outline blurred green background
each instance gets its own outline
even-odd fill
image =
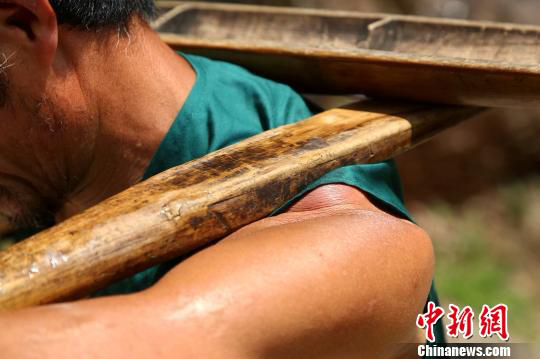
[[[428,143],[398,159],[405,190],[407,204],[418,223],[430,233],[435,245],[437,257],[436,281],[439,294],[446,308],[449,303],[472,306],[479,315],[482,304],[506,303],[509,307],[511,342],[536,342],[540,333],[540,143],[537,139],[540,134],[540,111],[495,109],[477,119],[446,132]],[[314,0],[252,0],[235,2],[395,13],[540,24],[540,1],[535,0]],[[10,243],[10,239],[0,240],[0,249]],[[330,99],[339,102],[344,99]]]

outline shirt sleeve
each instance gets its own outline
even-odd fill
[[[392,214],[413,221],[403,202],[402,191],[399,176],[394,161],[388,161],[374,164],[357,165],[339,168],[328,173],[306,187],[292,199],[274,212],[273,215],[283,213],[297,201],[309,192],[321,186],[332,184],[344,184],[356,188],[369,195],[370,199],[379,207]]]
[[[404,205],[400,179],[394,161],[389,161],[373,164],[357,165],[339,168],[325,175],[305,188],[296,196],[274,212],[274,215],[281,213],[291,206],[299,199],[310,191],[318,187],[329,184],[345,184],[356,188],[368,194],[379,207],[395,215],[412,220]],[[268,86],[272,95],[273,117],[270,122],[272,128],[294,123],[314,115],[316,111],[313,106],[309,106],[301,96],[286,85],[270,82]]]

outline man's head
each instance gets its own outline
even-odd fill
[[[76,187],[93,159],[89,154],[86,158],[80,154],[91,153],[96,143],[94,136],[99,123],[101,105],[106,99],[107,84],[103,75],[112,61],[112,50],[125,40],[129,42],[132,28],[146,28],[145,20],[154,15],[154,5],[152,0],[11,0],[0,2],[0,215],[9,218],[17,227],[32,225],[42,217],[54,213],[65,196]],[[130,57],[129,49],[124,46],[125,57]],[[107,76],[113,81],[115,74],[112,70]],[[99,70],[102,75],[100,79],[96,74]]]
[[[59,24],[68,24],[80,28],[89,30],[111,26],[118,27],[126,26],[134,15],[138,15],[146,19],[153,17],[155,12],[154,0],[54,0],[49,0],[55,12]]]
[[[127,34],[129,24],[135,15],[147,21],[155,15],[155,5],[153,0],[49,0],[35,1],[29,0],[25,1],[10,0],[12,1],[0,1],[0,8],[2,13],[3,24],[23,32],[32,39],[39,41],[36,37],[37,33],[35,31],[39,29],[40,21],[49,21],[48,27],[44,27],[44,35],[49,35],[49,42],[55,34],[56,26],[63,25],[68,25],[74,29],[90,32],[109,31],[114,28],[120,35]],[[4,105],[8,94],[7,89],[8,81],[3,75],[0,79],[0,106]],[[6,69],[12,65],[10,54],[3,53],[0,59],[0,73],[4,74]]]

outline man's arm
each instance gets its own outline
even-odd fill
[[[0,316],[0,351],[10,358],[54,357],[59,358],[179,358],[322,358],[341,357],[394,358],[400,355],[403,348],[399,343],[415,342],[415,318],[424,306],[432,279],[433,257],[431,243],[427,235],[414,224],[392,216],[375,207],[362,192],[344,185],[327,185],[311,192],[284,214],[263,220],[246,227],[178,265],[154,287],[142,293],[25,310]]]

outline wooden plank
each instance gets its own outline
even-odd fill
[[[179,4],[156,22],[155,27],[165,42],[175,49],[236,63],[264,76],[289,84],[302,92],[329,94],[343,94],[364,93],[372,96],[400,98],[454,104],[512,107],[540,107],[540,27],[408,16],[246,5],[197,3],[167,2],[168,6]]]
[[[316,179],[335,168],[353,164],[379,162],[393,157],[426,140],[439,131],[474,115],[480,110],[475,108],[404,103],[364,102],[343,108],[330,110],[299,123],[275,129],[160,174],[119,194],[89,210],[0,253],[0,309],[13,309],[82,297],[115,281],[154,265],[186,254],[221,238],[248,224],[265,217]]]

